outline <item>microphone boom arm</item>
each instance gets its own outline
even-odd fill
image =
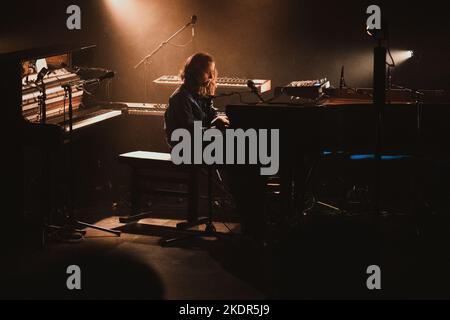
[[[181,28],[166,40],[160,43],[156,49],[155,49],[149,54],[142,59],[138,64],[134,66],[134,69],[138,69],[141,65],[145,63],[151,58],[158,52],[174,38],[183,31],[190,26],[195,24],[196,20],[197,19],[193,20],[188,23]]]

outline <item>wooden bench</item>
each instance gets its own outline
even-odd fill
[[[210,218],[202,217],[198,217],[199,205],[199,176],[201,168],[199,166],[185,165],[176,165],[172,162],[170,153],[164,153],[144,151],[135,151],[119,155],[119,163],[129,165],[132,171],[131,176],[131,214],[127,217],[120,218],[120,222],[125,224],[137,222],[142,219],[151,217],[153,212],[140,212],[140,201],[142,194],[141,182],[144,180],[182,183],[187,185],[188,191],[183,193],[174,191],[168,191],[172,194],[182,194],[187,196],[188,200],[187,221],[183,222],[177,224],[177,229],[186,229],[196,225],[207,224],[210,222]]]

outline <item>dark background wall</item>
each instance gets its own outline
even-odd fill
[[[55,43],[97,44],[97,48],[77,59],[78,64],[109,68],[117,71],[112,100],[144,101],[143,70],[136,70],[132,67],[179,28],[188,22],[193,13],[199,18],[196,28],[196,42],[183,48],[168,45],[154,57],[150,66],[149,79],[153,80],[164,74],[176,74],[187,56],[196,50],[211,52],[216,58],[220,74],[224,76],[271,79],[275,86],[295,80],[328,77],[334,85],[338,85],[341,64],[346,66],[346,81],[349,86],[371,86],[372,68],[371,50],[374,44],[365,34],[366,8],[372,1],[227,0],[217,1],[191,0],[147,0],[31,1],[17,0],[1,11],[0,52]],[[378,1],[382,8],[382,14],[390,23],[391,49],[414,49],[417,57],[397,66],[393,76],[394,83],[415,88],[450,88],[450,51],[448,37],[450,29],[444,1],[413,2],[409,1]],[[82,28],[79,32],[66,30],[66,7],[71,4],[78,4],[82,11]],[[172,42],[179,44],[189,41],[191,32],[187,30]],[[152,87],[150,100],[157,99],[156,89]]]

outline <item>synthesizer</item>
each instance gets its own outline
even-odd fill
[[[324,90],[330,88],[330,83],[325,77],[324,79],[312,80],[293,81],[286,86],[282,87],[277,87],[275,90],[275,95],[285,94],[291,96],[306,98],[311,99],[316,99],[322,96]]]
[[[234,77],[219,77],[217,81],[217,89],[237,91],[245,91],[249,90],[247,83],[249,79],[245,79]],[[153,81],[156,84],[170,86],[179,86],[183,83],[179,76],[171,75],[164,75],[159,78]],[[259,93],[263,93],[271,90],[271,80],[251,79],[254,83]]]
[[[136,103],[127,102],[123,103],[120,103],[127,106],[123,109],[123,110],[125,114],[131,115],[144,116],[163,116],[167,108],[167,104],[147,103]]]

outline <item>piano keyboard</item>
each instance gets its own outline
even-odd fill
[[[130,115],[144,115],[142,116],[150,115],[163,116],[167,108],[167,104],[145,103],[122,103],[128,106],[124,112]]]
[[[92,114],[88,118],[74,122],[71,129],[76,130],[82,128],[110,119],[121,115],[123,113],[119,110],[103,110],[96,115]],[[69,128],[68,125],[65,129],[66,132],[69,132]]]
[[[121,110],[101,109],[97,107],[95,108],[74,111],[72,128],[74,132],[75,131],[98,123],[121,115],[122,111]],[[47,123],[52,124],[58,125],[62,127],[65,125],[64,131],[69,133],[69,122],[67,110],[66,111],[66,120],[65,124],[62,116],[55,117],[47,120]]]
[[[233,77],[219,77],[217,83],[217,87],[218,89],[238,91],[244,91],[249,90],[247,83],[248,79],[244,79]],[[179,76],[169,75],[164,75],[159,78],[153,81],[155,84],[173,86],[179,86],[183,83]],[[252,79],[256,87],[260,93],[263,93],[271,90],[271,80]]]

